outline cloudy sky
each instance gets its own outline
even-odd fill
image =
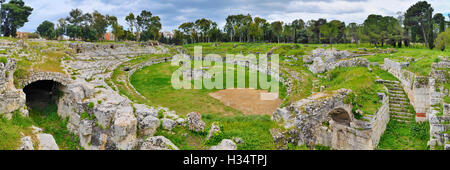
[[[35,9],[29,19],[30,21],[19,31],[34,32],[39,24],[44,20],[48,20],[56,23],[59,18],[66,17],[71,9],[76,8],[82,9],[85,12],[91,12],[96,10],[102,13],[117,16],[121,24],[126,26],[124,19],[130,12],[138,14],[143,10],[149,10],[155,15],[160,16],[164,31],[171,31],[177,28],[181,23],[189,21],[194,21],[199,18],[205,18],[214,20],[222,27],[225,23],[225,18],[231,14],[249,13],[253,16],[263,17],[271,21],[280,20],[286,22],[290,22],[296,19],[300,18],[306,21],[312,19],[325,18],[329,20],[338,19],[348,23],[353,22],[362,23],[369,14],[377,14],[395,16],[398,11],[405,11],[418,0],[24,0],[27,5]],[[450,10],[450,0],[428,0],[432,5],[436,12],[444,13],[446,17]]]

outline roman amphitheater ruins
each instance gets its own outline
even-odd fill
[[[133,90],[135,94],[144,98],[130,83],[130,78],[135,72],[158,63],[171,62],[173,54],[181,54],[190,59],[197,60],[205,60],[205,58],[196,58],[185,53],[183,48],[156,43],[128,43],[124,44],[112,43],[56,42],[72,58],[60,60],[62,71],[42,71],[43,69],[29,69],[26,76],[14,77],[17,70],[18,61],[12,55],[17,55],[24,59],[34,60],[32,54],[25,53],[22,49],[37,48],[44,50],[58,50],[54,48],[42,49],[38,44],[44,44],[51,41],[28,42],[1,40],[0,46],[8,52],[2,55],[8,58],[6,63],[0,63],[0,113],[6,117],[11,117],[13,113],[18,111],[24,116],[29,116],[28,108],[40,106],[47,101],[57,97],[58,115],[66,121],[69,132],[79,137],[79,145],[88,150],[150,150],[154,149],[171,150],[180,148],[165,137],[154,135],[159,127],[169,131],[178,126],[186,126],[195,131],[203,131],[207,128],[199,113],[191,113],[184,117],[164,106],[147,105],[131,99],[118,89],[117,84],[110,82],[115,70],[120,67],[127,72],[126,76],[119,78],[123,85]],[[309,97],[291,102],[287,105],[281,105],[281,101],[277,103],[271,118],[283,128],[271,128],[270,133],[279,149],[285,149],[290,144],[312,148],[317,145],[325,146],[338,150],[371,150],[376,149],[390,119],[396,119],[390,114],[397,113],[399,121],[409,122],[402,117],[414,116],[417,122],[428,121],[430,125],[430,147],[442,145],[449,149],[449,135],[441,132],[450,130],[450,125],[445,123],[450,121],[450,105],[443,103],[443,116],[435,116],[440,111],[433,106],[441,102],[450,93],[441,86],[443,81],[447,81],[450,62],[447,57],[434,64],[430,76],[417,76],[403,68],[409,63],[397,62],[386,58],[381,67],[401,81],[394,81],[378,79],[376,83],[384,86],[385,93],[378,93],[377,99],[380,104],[375,113],[356,119],[354,106],[349,99],[352,93],[352,89],[339,89],[327,92],[322,86]],[[307,68],[315,75],[324,76],[324,72],[346,67],[363,67],[368,68],[379,63],[369,61],[361,55],[351,52],[318,48],[303,56],[292,56],[282,61],[288,64],[292,61],[303,60]],[[42,133],[40,127],[34,127],[39,137],[39,147],[35,148],[30,136],[22,136],[21,149],[59,149],[51,135]],[[283,72],[278,79],[286,88],[287,97],[295,88],[293,81],[300,81],[298,73],[286,68],[280,68]],[[236,149],[237,140],[223,140],[220,144],[206,149]],[[234,64],[251,69],[258,68],[246,62],[230,61]],[[128,62],[143,55],[158,55],[138,62]],[[413,107],[416,113],[403,109],[409,105]],[[210,76],[200,71],[194,75]],[[268,72],[270,75],[270,70],[258,70]]]

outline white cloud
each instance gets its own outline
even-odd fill
[[[86,12],[90,12],[97,10],[102,13],[117,16],[120,23],[126,27],[124,18],[131,12],[137,14],[144,10],[149,10],[155,15],[160,16],[163,26],[163,30],[172,30],[177,28],[182,22],[191,21],[204,17],[215,21],[221,26],[225,25],[225,20],[228,15],[241,13],[245,14],[249,13],[253,16],[257,16],[266,18],[270,21],[280,20],[285,22],[289,22],[300,18],[306,21],[312,19],[325,18],[328,20],[338,19],[348,23],[353,22],[362,23],[369,14],[375,14],[395,16],[398,11],[405,11],[419,0],[281,0],[277,1],[271,0],[248,0],[244,1],[240,0],[173,0],[24,0],[27,5],[33,7],[34,10],[27,23],[19,30],[31,32],[35,31],[36,27],[45,20],[56,22],[59,18],[66,17],[71,9],[79,8]],[[429,0],[436,13],[438,12],[446,14],[450,12],[450,0]]]

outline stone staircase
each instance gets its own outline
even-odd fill
[[[398,81],[384,81],[385,86],[388,88],[389,92],[389,102],[391,119],[400,122],[407,123],[414,122],[415,120],[415,115],[411,112],[410,108],[412,108],[412,107],[406,94]]]

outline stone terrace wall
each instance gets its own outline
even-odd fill
[[[15,111],[19,109],[22,109],[22,113],[25,115],[29,114],[28,113],[24,111],[25,99],[25,93],[21,90],[16,89],[14,85],[14,80],[13,75],[16,69],[16,62],[13,58],[8,58],[6,63],[0,63],[0,114],[8,114]]]
[[[70,77],[66,75],[61,73],[55,72],[33,72],[29,74],[27,79],[23,80],[19,83],[20,87],[24,87],[34,82],[44,80],[50,80],[61,83],[62,85],[66,86],[72,82],[72,79],[68,78]]]
[[[381,92],[381,94],[378,94],[382,101],[382,105],[375,114],[375,116],[372,120],[370,124],[372,125],[372,136],[371,134],[372,140],[372,144],[373,144],[372,148],[376,148],[378,145],[380,139],[386,129],[386,127],[390,119],[389,97],[389,96]],[[387,88],[386,91],[388,91]]]
[[[411,72],[404,69],[407,63],[399,63],[391,60],[387,58],[385,58],[382,68],[386,70],[400,80],[401,84],[402,84],[403,88],[407,94],[409,99],[415,110],[417,112],[416,121],[425,121],[429,113],[430,103],[430,90],[429,81],[428,77],[418,76]]]
[[[279,108],[273,115],[272,119],[278,122],[282,122],[287,130],[277,137],[273,130],[274,140],[278,143],[292,143],[298,145],[305,145],[309,147],[313,147],[318,144],[341,150],[372,150],[376,148],[380,138],[384,131],[389,120],[389,98],[384,94],[379,94],[383,104],[373,117],[364,117],[367,121],[354,119],[352,111],[352,105],[344,102],[347,95],[350,91],[344,89],[338,91],[332,95],[322,94],[318,96],[312,96],[306,99],[301,100],[285,108]],[[330,114],[337,109],[344,111],[349,115],[350,119],[349,126],[332,120]]]
[[[441,146],[446,145],[448,149],[450,138],[450,134],[445,133],[443,132],[450,131],[450,104],[443,101],[444,96],[449,96],[449,90],[444,88],[441,84],[448,83],[449,79],[450,60],[444,60],[438,63],[434,63],[432,66],[432,70],[430,76],[430,104],[434,107],[430,107],[430,113],[429,117],[430,127],[430,140],[428,144],[430,145],[431,149],[435,149],[437,146]],[[442,107],[442,113],[439,107]],[[443,115],[437,115],[441,114]]]

